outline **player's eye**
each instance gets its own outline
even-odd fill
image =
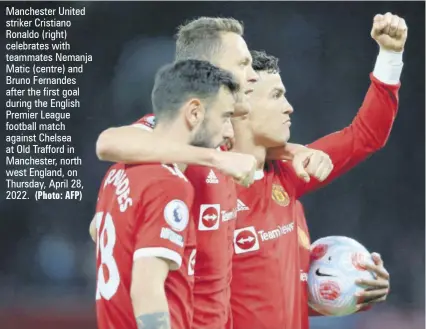
[[[283,93],[281,92],[275,92],[273,96],[275,99],[278,99],[282,97],[283,95]]]
[[[240,62],[240,65],[244,67],[249,65],[250,61],[247,57],[245,60],[244,58],[244,60]]]
[[[234,111],[227,111],[229,112],[225,112],[223,115],[224,118],[227,119],[231,118],[234,114]]]

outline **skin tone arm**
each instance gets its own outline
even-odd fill
[[[252,155],[230,152],[221,152],[214,149],[196,147],[176,142],[153,131],[149,131],[133,126],[121,126],[123,127],[110,128],[101,133],[96,144],[96,149],[97,155],[100,160],[107,161],[129,163],[144,163],[155,162],[200,165],[214,168],[229,176],[233,177],[236,182],[244,186],[250,185],[253,181],[254,172],[256,168],[256,160]]]
[[[288,143],[287,143],[285,147],[277,147],[268,149],[267,156],[268,159],[273,160],[283,160],[292,161],[294,157],[295,154],[299,152],[307,149],[306,147],[300,144]]]
[[[102,132],[98,138],[96,145],[96,153],[99,159],[105,161],[130,163],[153,162],[194,164],[212,167],[215,165],[216,157],[216,150],[191,146],[175,142],[151,132],[132,126],[121,126],[123,127],[110,128]]]
[[[133,262],[131,290],[131,298],[138,329],[170,329],[170,318],[167,300],[164,288],[164,283],[169,271],[169,264],[166,260],[154,257],[148,258],[141,258]],[[92,219],[89,230],[92,240],[96,243],[96,223]]]
[[[163,259],[154,257],[138,258],[133,264],[131,290],[131,298],[138,329],[171,329],[170,317],[167,300],[164,287],[164,283],[167,277],[169,270],[169,265],[167,261]]]

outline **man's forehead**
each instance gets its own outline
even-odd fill
[[[222,34],[222,44],[224,49],[223,50],[224,52],[231,51],[235,52],[236,51],[247,56],[251,58],[251,55],[249,51],[246,43],[243,37],[235,33],[230,32],[226,32]]]
[[[254,85],[254,89],[258,88],[262,88],[262,89],[266,88],[270,90],[275,89],[285,91],[285,88],[282,81],[281,77],[279,73],[271,73],[264,71],[260,71],[262,72],[258,72],[259,76],[259,78],[258,82]]]

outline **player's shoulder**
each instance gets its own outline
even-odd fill
[[[161,184],[168,183],[173,184],[180,187],[187,186],[191,186],[190,182],[184,173],[180,170],[178,166],[174,164],[168,165],[170,164],[153,163],[151,164],[127,165],[126,170],[133,179],[133,176],[138,183],[145,182],[149,184],[153,182],[163,183]]]
[[[121,188],[130,187],[135,191],[144,189],[154,184],[163,187],[174,186],[174,188],[187,189],[192,187],[189,181],[179,168],[177,165],[168,165],[157,163],[149,163],[145,164],[129,165],[119,163],[110,167],[105,177],[102,185],[105,187],[108,185],[112,185],[117,188],[121,186]]]

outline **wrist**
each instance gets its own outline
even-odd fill
[[[374,69],[373,74],[378,80],[386,84],[395,85],[399,83],[402,71],[403,65],[403,50],[399,51],[394,51],[383,48],[380,48],[379,54],[378,54]]]

